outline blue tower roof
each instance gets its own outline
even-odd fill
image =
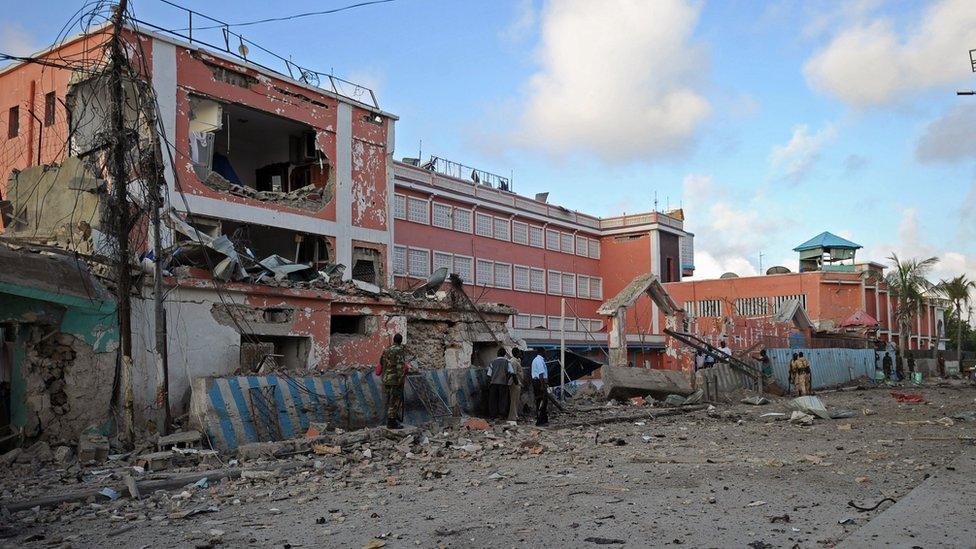
[[[862,246],[826,231],[793,248],[794,251],[799,252],[821,248],[828,249],[828,248],[841,249],[860,249]]]

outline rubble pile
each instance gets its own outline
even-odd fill
[[[971,394],[958,386],[925,388],[925,403],[900,403],[884,391],[841,391],[820,395],[827,410],[856,409],[857,414],[840,421],[814,417],[807,425],[788,422],[790,400],[774,398],[764,407],[746,403],[659,408],[638,399],[574,407],[554,418],[549,429],[463,418],[442,426],[346,431],[314,422],[302,438],[242,445],[233,456],[220,456],[202,449],[205,439],[195,432],[178,433],[131,454],[109,456],[104,462],[84,464],[72,457],[58,464],[59,448],[31,448],[3,461],[1,535],[17,546],[30,540],[85,545],[110,535],[126,546],[142,543],[206,546],[326,544],[341,546],[390,545],[516,545],[539,541],[538,530],[510,526],[527,513],[551,527],[560,544],[581,545],[586,537],[617,539],[643,524],[654,524],[682,543],[710,531],[716,545],[741,544],[744,535],[771,545],[831,546],[948,463],[973,442],[970,423],[940,419],[974,409]],[[490,509],[510,509],[499,516],[483,516]],[[742,522],[749,531],[730,526]]]

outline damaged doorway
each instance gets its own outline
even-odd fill
[[[256,335],[241,335],[240,354],[240,372],[245,375],[252,374],[263,375],[278,371],[293,372],[303,372],[307,370],[311,345],[310,337],[292,336],[278,336]]]

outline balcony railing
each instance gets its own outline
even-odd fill
[[[135,18],[134,20],[138,25],[157,32],[181,38],[192,44],[201,45],[226,54],[250,64],[281,75],[333,94],[379,109],[375,93],[369,88],[317,70],[302,66],[289,59],[277,54],[231,30],[232,24],[183,7],[166,0],[159,0],[176,10],[176,18],[186,22],[175,28],[168,28]],[[272,67],[262,63],[271,63]]]

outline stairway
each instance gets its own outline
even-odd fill
[[[680,332],[666,328],[664,332],[682,343],[715,359],[716,363],[726,363],[734,369],[750,376],[754,379],[761,375],[761,369],[756,365],[747,362],[734,356],[728,355],[718,349],[700,337],[696,335],[684,332]]]

